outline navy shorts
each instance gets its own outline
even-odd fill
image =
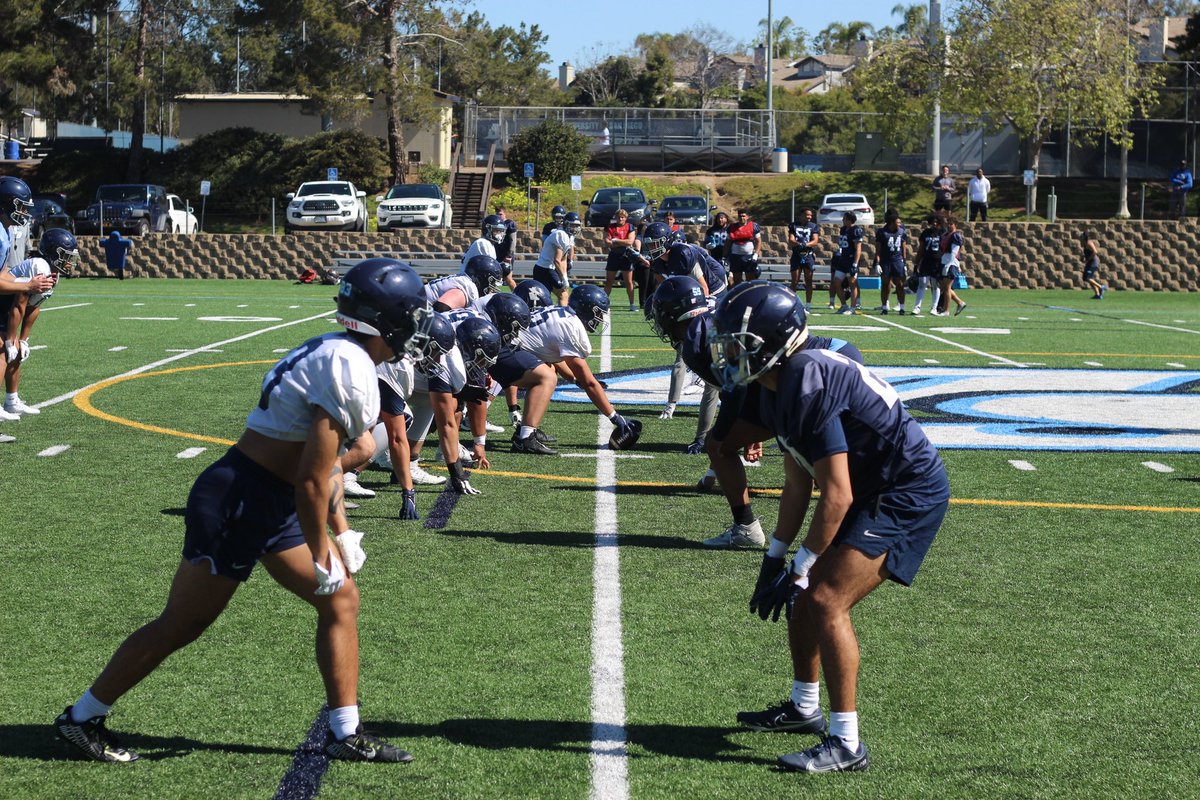
[[[623,251],[610,251],[607,256],[606,263],[606,272],[621,272],[629,269],[629,260],[626,256]]]
[[[1098,272],[1099,266],[1099,262],[1098,258],[1089,261],[1084,267],[1083,276],[1085,280],[1090,280],[1095,278]]]
[[[185,515],[186,530],[182,556],[193,565],[207,560],[212,574],[225,576],[243,582],[248,579],[256,563],[263,555],[287,550],[306,544],[296,513],[293,486],[270,473],[236,448],[230,448],[225,455],[206,469],[196,480],[189,495]]]
[[[944,471],[939,477],[942,491],[909,492],[890,492],[881,494],[864,503],[852,506],[834,540],[834,545],[848,545],[873,558],[886,554],[885,564],[891,579],[906,586],[911,585],[941,525],[948,508],[949,491]]]
[[[406,400],[387,383],[383,380],[379,381],[380,405],[380,412],[389,414],[393,416],[404,416],[407,405]]]
[[[940,277],[941,266],[938,260],[923,262],[918,269],[917,274],[922,277],[933,278]]]
[[[532,273],[532,279],[541,283],[552,292],[565,289],[567,288],[567,282],[559,272],[555,269],[538,266],[534,266]]]
[[[905,280],[907,277],[907,271],[904,262],[889,264],[882,264],[882,277],[886,279],[896,279]]]
[[[761,271],[758,262],[750,255],[739,254],[731,253],[728,258],[730,271],[735,274],[744,274],[747,280],[758,279]]]
[[[535,369],[543,363],[535,356],[527,351],[506,347],[501,350],[496,362],[488,368],[489,375],[498,383],[507,388],[521,379],[530,370]]]
[[[791,271],[812,271],[814,268],[814,260],[811,253],[803,255],[793,252],[790,258],[790,267]]]

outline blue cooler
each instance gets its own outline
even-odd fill
[[[14,140],[10,139],[5,142],[4,153],[4,158],[7,160],[20,160],[20,152],[19,143]]]

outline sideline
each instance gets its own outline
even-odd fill
[[[617,489],[615,453],[606,447],[613,425],[602,415],[598,415],[595,490],[595,544],[593,574],[591,697],[592,738],[590,750],[591,776],[590,800],[626,800],[629,795],[624,671],[616,493]],[[611,371],[611,341],[608,326],[601,334],[601,374]]]

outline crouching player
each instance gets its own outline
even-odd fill
[[[817,746],[778,758],[784,769],[811,772],[864,770],[869,764],[867,749],[859,734],[856,697],[859,649],[850,617],[851,608],[888,579],[910,586],[941,524],[948,506],[949,484],[940,457],[915,420],[906,412],[894,388],[839,352],[802,349],[803,313],[794,300],[776,292],[764,291],[733,295],[714,312],[714,355],[735,384],[762,386],[761,418],[783,447],[786,476],[777,525],[760,570],[749,608],[765,620],[786,608],[794,680],[791,696],[762,712],[739,712],[738,723],[756,730],[805,732],[825,735]],[[799,534],[816,484],[821,492],[813,516],[791,563],[784,565],[788,549]],[[819,705],[819,677],[825,674],[831,711],[828,729]]]
[[[360,437],[380,413],[376,364],[409,352],[420,358],[431,316],[420,279],[408,264],[384,257],[361,261],[343,276],[337,298],[337,320],[348,330],[311,339],[290,352],[265,375],[259,402],[248,416],[245,430],[236,444],[196,479],[187,503],[183,552],[163,612],[124,641],[90,688],[55,720],[55,733],[80,755],[100,762],[133,762],[138,754],[122,747],[104,723],[111,706],[176,651],[194,641],[213,623],[259,561],[279,584],[312,605],[317,611],[316,660],[324,682],[330,722],[323,749],[331,758],[355,761],[408,762],[413,756],[363,729],[359,722],[358,693],[359,654],[357,625],[359,594],[325,530],[329,509],[341,503],[342,476],[337,456],[343,443]]]

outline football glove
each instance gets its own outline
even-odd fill
[[[452,489],[456,492],[463,495],[481,495],[481,491],[471,486],[467,475],[463,470],[460,464],[456,462],[449,466],[450,474],[450,484]]]
[[[19,340],[19,360],[24,363],[28,358],[30,354],[30,346],[28,340]]]
[[[17,363],[20,359],[20,353],[18,345],[15,343],[6,341],[4,346],[8,362],[11,364]]]
[[[399,515],[400,520],[420,520],[420,516],[417,509],[415,501],[415,489],[403,490],[403,505]]]
[[[361,545],[363,533],[352,530],[347,530],[335,537],[338,550],[346,567],[351,574],[356,573],[361,569],[366,559],[366,555]]]
[[[314,570],[318,586],[314,593],[318,595],[330,595],[335,593],[343,586],[346,577],[344,566],[335,552],[331,550],[329,557],[330,564],[328,570],[318,562],[314,562]]]
[[[702,439],[695,440],[686,447],[686,453],[689,455],[699,455],[705,453],[705,441]]]
[[[510,411],[510,420],[514,426],[521,426],[523,421],[523,417],[522,412],[518,409]]]
[[[635,419],[627,419],[615,413],[613,421],[614,428],[609,440],[609,448],[613,450],[624,450],[631,449],[638,441],[642,432],[642,423]]]
[[[773,607],[770,603],[773,593],[775,584],[780,577],[789,575],[785,565],[786,559],[782,557],[774,557],[764,554],[755,587],[749,606],[751,613],[757,613],[764,621]],[[775,619],[778,619],[779,610],[775,608]]]

